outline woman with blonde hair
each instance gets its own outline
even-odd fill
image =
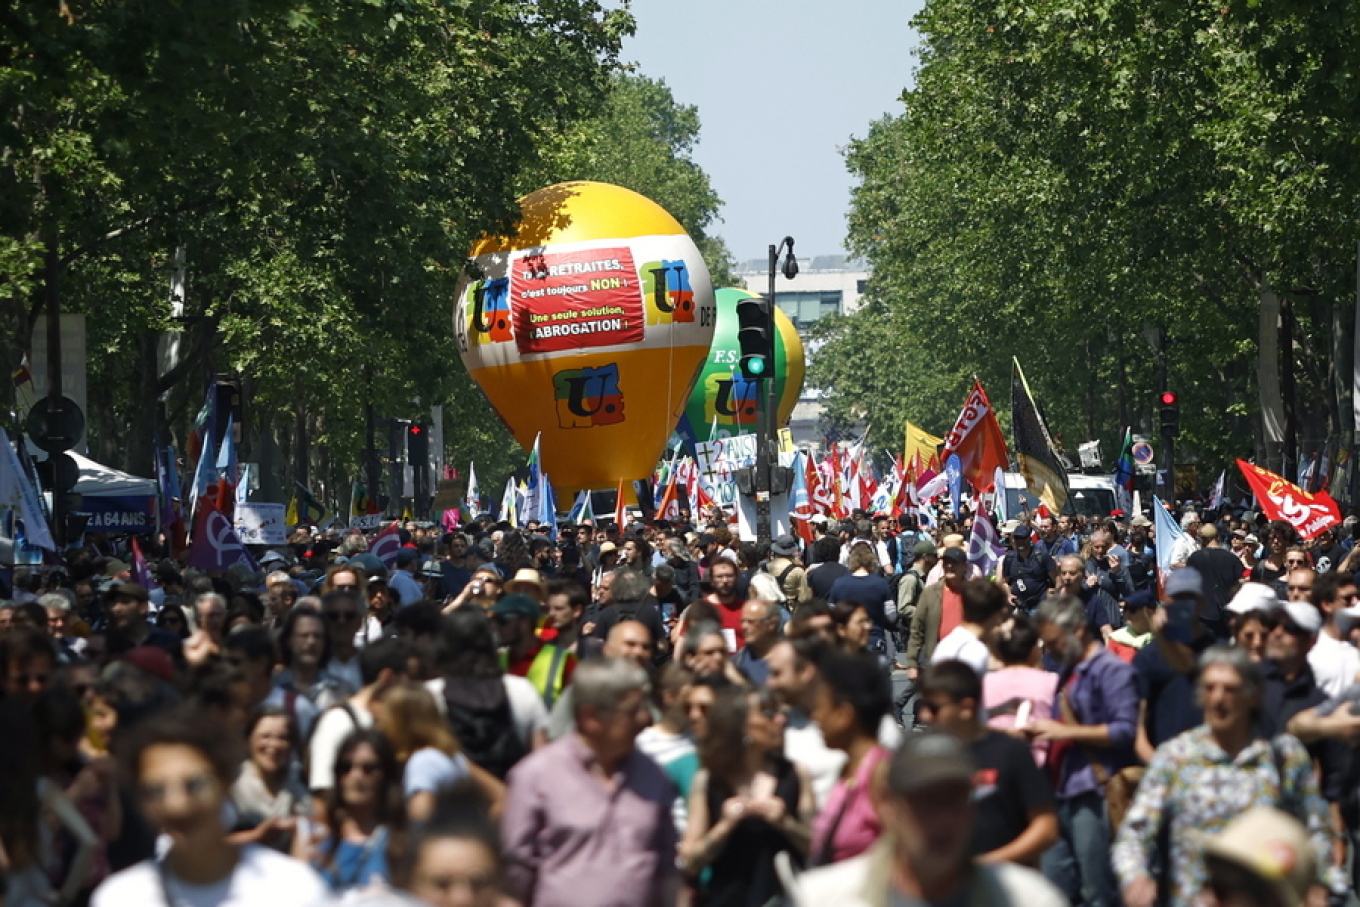
[[[402,779],[408,819],[413,822],[426,821],[433,813],[439,792],[462,780],[469,780],[479,788],[487,801],[492,815],[499,815],[506,789],[502,782],[467,758],[429,691],[419,683],[403,683],[390,687],[374,698],[373,707],[377,727],[392,744],[399,763],[404,766]]]

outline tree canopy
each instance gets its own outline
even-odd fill
[[[877,122],[848,149],[848,165],[859,180],[852,202],[849,246],[869,261],[874,274],[864,310],[825,326],[826,342],[812,364],[812,383],[828,388],[833,418],[868,420],[882,442],[897,446],[903,416],[937,431],[950,425],[975,373],[1004,411],[1011,356],[1019,356],[1037,398],[1067,447],[1098,437],[1108,457],[1127,426],[1154,432],[1158,331],[1166,330],[1168,385],[1181,394],[1183,437],[1206,463],[1258,452],[1276,464],[1331,437],[1350,442],[1349,355],[1355,273],[1358,121],[1355,3],[1117,3],[1110,0],[1043,0],[980,5],[958,0],[932,0],[914,23],[923,39],[916,85],[902,95],[903,111]],[[1262,430],[1279,365],[1270,355],[1274,336],[1292,330],[1284,358],[1282,418],[1296,445]]]
[[[655,198],[680,218],[720,266],[726,260],[720,241],[708,236],[719,202],[689,155],[699,124],[693,108],[678,106],[662,84],[621,74],[617,53],[632,16],[592,0],[378,0],[319,6],[298,0],[185,0],[172,8],[139,0],[68,0],[61,4],[21,4],[0,12],[0,351],[16,365],[47,293],[58,293],[62,309],[88,314],[90,439],[94,453],[146,475],[154,436],[182,438],[211,373],[238,374],[246,392],[253,458],[287,450],[277,465],[299,453],[334,492],[346,494],[364,451],[366,403],[381,417],[410,418],[445,403],[449,461],[477,459],[487,487],[523,458],[458,361],[451,321],[453,289],[476,238],[511,228],[518,198],[540,178],[610,178]],[[187,293],[177,320],[167,294],[177,248],[187,257]],[[178,367],[158,349],[165,330],[182,330]]]

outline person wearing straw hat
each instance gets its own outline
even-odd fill
[[[1206,836],[1203,845],[1208,881],[1202,894],[1207,907],[1300,907],[1306,902],[1309,890],[1316,876],[1316,862],[1310,846],[1306,829],[1292,816],[1274,808],[1256,807],[1242,814],[1217,834]]]
[[[505,592],[510,593],[518,593],[529,596],[542,608],[546,603],[547,587],[538,570],[522,566],[505,585]]]
[[[1161,901],[1176,907],[1194,905],[1209,876],[1197,833],[1225,830],[1233,818],[1254,807],[1269,806],[1286,811],[1307,826],[1308,844],[1318,867],[1310,881],[1320,889],[1312,895],[1325,903],[1325,892],[1344,882],[1331,862],[1332,838],[1327,804],[1320,793],[1309,754],[1295,737],[1283,732],[1269,737],[1257,732],[1257,716],[1262,707],[1265,681],[1258,665],[1240,648],[1214,645],[1200,657],[1197,693],[1204,710],[1204,724],[1180,735],[1158,748],[1149,764],[1130,809],[1119,830],[1110,855],[1127,907],[1148,907]],[[1160,887],[1152,872],[1159,864],[1163,869]]]

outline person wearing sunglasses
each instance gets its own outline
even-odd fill
[[[357,590],[334,589],[322,596],[320,612],[325,621],[329,644],[329,654],[322,668],[323,674],[345,690],[347,695],[356,691],[363,685],[359,665],[357,639],[366,639],[367,601]]]
[[[1287,812],[1307,827],[1307,843],[1318,868],[1305,883],[1318,888],[1308,902],[1317,904],[1328,888],[1344,882],[1331,864],[1332,839],[1327,804],[1314,777],[1312,761],[1301,743],[1279,727],[1262,727],[1256,715],[1272,713],[1271,679],[1238,648],[1214,645],[1200,657],[1197,696],[1204,710],[1204,723],[1159,747],[1149,764],[1133,803],[1116,837],[1112,856],[1126,907],[1147,907],[1156,902],[1178,907],[1193,905],[1208,880],[1201,835],[1223,831],[1234,818],[1255,807],[1273,807]],[[1310,619],[1300,610],[1312,606],[1290,603],[1271,637],[1270,654],[1285,651],[1277,642],[1284,635],[1304,639],[1320,625],[1320,615]],[[1164,870],[1165,900],[1161,899],[1151,869],[1160,860]],[[1296,637],[1300,622],[1314,624],[1314,629]]]
[[[1318,575],[1313,583],[1312,602],[1323,616],[1323,624],[1315,643],[1308,653],[1308,661],[1319,686],[1330,697],[1336,697],[1353,684],[1360,673],[1360,651],[1350,644],[1338,625],[1337,616],[1341,611],[1355,604],[1357,596],[1357,585],[1352,575],[1331,572]]]
[[[390,837],[403,831],[404,811],[398,790],[400,771],[392,746],[381,732],[369,728],[355,731],[343,741],[336,755],[334,777],[326,812],[328,819],[319,842],[314,836],[298,834],[294,856],[304,857],[323,875],[333,894],[338,895],[386,883],[389,878],[387,855]]]
[[[133,788],[143,816],[168,839],[169,847],[162,857],[144,860],[110,877],[93,893],[92,907],[115,907],[126,904],[204,905],[235,904],[276,904],[298,905],[324,903],[328,893],[322,879],[303,863],[260,845],[232,845],[223,824],[224,806],[241,761],[241,743],[221,724],[187,706],[178,706],[141,722],[132,732],[122,760],[125,773],[133,779]]]
[[[786,717],[778,696],[771,691],[759,693],[735,685],[718,692],[708,714],[706,734],[697,742],[701,768],[692,781],[688,806],[688,825],[679,850],[681,864],[698,886],[697,904],[764,904],[783,891],[775,869],[775,856],[786,851],[799,868],[808,856],[815,799],[808,774],[782,755]]]
[[[1282,605],[1273,588],[1264,583],[1243,583],[1227,607],[1234,645],[1244,649],[1253,662],[1261,662],[1266,656],[1266,641],[1279,619]]]

